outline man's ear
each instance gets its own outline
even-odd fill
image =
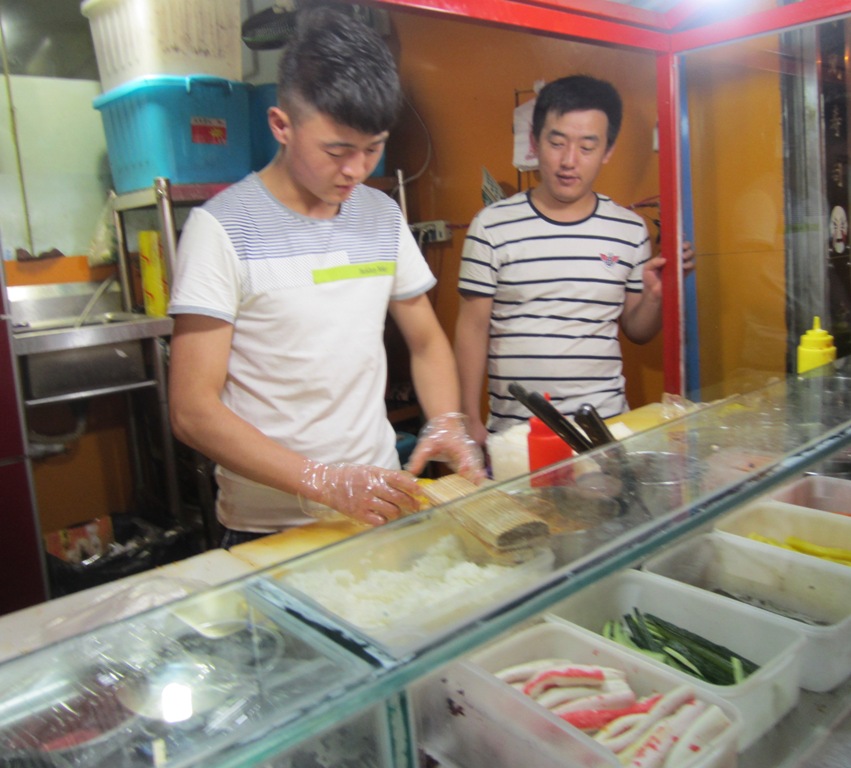
[[[272,106],[267,110],[268,123],[273,136],[279,144],[286,145],[289,141],[290,133],[292,125],[292,121],[288,113],[276,106]]]
[[[604,155],[602,162],[604,164],[608,163],[612,156],[616,147],[616,143],[612,143],[612,144],[608,146]]]

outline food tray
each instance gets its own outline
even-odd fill
[[[773,500],[845,515],[851,515],[851,481],[839,478],[819,475],[807,475],[790,484],[784,486],[770,495]]]
[[[634,570],[626,570],[600,581],[553,607],[546,617],[552,621],[567,621],[599,634],[607,620],[619,618],[635,609],[651,613],[748,657],[761,667],[739,684],[724,686],[707,683],[627,648],[623,652],[633,654],[651,664],[712,693],[734,705],[742,717],[742,729],[739,742],[740,750],[746,749],[796,705],[799,697],[800,652],[804,644],[804,634],[778,622],[766,620],[762,611],[678,583],[660,576]]]
[[[289,608],[288,595],[312,611],[311,619],[339,628],[394,657],[403,656],[517,598],[526,589],[539,582],[553,568],[554,556],[547,546],[500,553],[486,546],[448,515],[436,514],[427,517],[415,516],[372,531],[368,537],[356,537],[267,571],[264,575]],[[276,599],[273,591],[265,597]]]
[[[423,752],[443,766],[457,766],[465,768],[514,768],[525,765],[541,768],[615,768],[619,763],[613,754],[527,697],[498,680],[493,674],[473,664],[456,662],[411,686],[409,693],[413,708],[418,742]]]
[[[807,616],[824,624],[814,625],[766,610],[767,617],[802,631],[806,639],[801,661],[801,688],[821,693],[833,689],[851,675],[851,568],[845,574],[824,568],[817,558],[799,558],[783,549],[760,547],[745,539],[707,534],[688,539],[649,559],[642,567],[645,571],[676,580],[680,583],[711,592],[721,590],[732,595],[745,595],[757,601],[765,601],[782,610]]]
[[[851,518],[819,510],[766,499],[744,506],[721,518],[715,523],[715,531],[722,534],[748,538],[751,533],[783,541],[791,535],[816,545],[851,550]],[[847,570],[849,566],[798,552],[791,552],[797,557],[817,559],[834,572]],[[775,548],[772,544],[753,541],[757,546]]]
[[[683,680],[666,669],[647,664],[643,658],[627,653],[617,645],[584,629],[564,623],[547,622],[529,627],[514,633],[473,654],[463,663],[486,672],[486,680],[477,684],[479,688],[487,687],[492,690],[491,699],[511,700],[511,706],[501,705],[510,711],[521,703],[532,707],[547,724],[554,723],[571,735],[578,742],[600,747],[593,739],[562,720],[517,690],[497,679],[494,674],[504,668],[541,658],[563,658],[579,664],[610,666],[624,671],[630,686],[639,697],[668,692],[681,685]],[[689,764],[678,768],[716,768],[735,765],[738,740],[742,725],[740,715],[733,705],[710,692],[693,686],[700,700],[719,706],[731,721],[731,726],[705,751]],[[606,765],[619,765],[614,753],[605,748]],[[471,695],[472,685],[464,688],[466,695]]]

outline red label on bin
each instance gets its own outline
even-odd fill
[[[227,144],[227,127],[226,120],[214,118],[196,117],[191,117],[191,131],[192,143],[207,144]]]

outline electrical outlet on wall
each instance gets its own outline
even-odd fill
[[[448,222],[441,220],[435,220],[415,223],[410,225],[411,230],[420,244],[445,242],[451,240],[452,234]]]

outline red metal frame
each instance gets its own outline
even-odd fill
[[[806,0],[751,13],[744,4],[728,0],[716,14],[711,13],[713,0],[684,0],[665,14],[639,9],[610,0],[380,0],[378,4],[449,15],[561,37],[656,52],[657,56],[657,91],[659,126],[660,225],[662,238],[662,253],[672,262],[678,263],[681,234],[680,208],[679,109],[677,86],[677,54],[703,47],[779,31],[845,15],[851,14],[851,0]],[[683,348],[682,276],[679,270],[666,270],[663,285],[665,300],[663,314],[665,391],[681,394],[685,381]],[[723,21],[717,21],[718,14],[723,14]]]
[[[670,46],[669,38],[666,32],[636,27],[630,24],[557,8],[555,3],[517,2],[510,0],[383,0],[379,4],[383,6],[403,7],[415,10],[439,13],[567,38],[605,43],[623,47],[666,52]],[[590,8],[595,0],[579,0]],[[602,1],[601,9],[615,4]],[[610,15],[602,12],[598,16],[603,17]]]
[[[851,14],[851,2],[847,0],[801,0],[803,1],[744,16],[720,21],[690,30],[678,32],[671,35],[671,50],[675,52],[683,52],[699,48],[785,30],[845,15]]]
[[[681,240],[679,145],[678,67],[676,57],[669,53],[657,55],[657,90],[659,150],[660,218],[661,251],[670,264],[680,264],[679,247]],[[663,281],[663,380],[665,392],[683,394],[685,382],[685,370],[683,348],[684,335],[682,297],[682,269],[664,269],[662,273]]]

